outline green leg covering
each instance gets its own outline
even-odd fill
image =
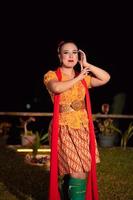
[[[69,186],[68,191],[70,200],[83,200],[85,199],[86,187],[86,179],[81,179],[70,177],[69,184]]]

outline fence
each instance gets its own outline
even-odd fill
[[[40,117],[45,117],[49,120],[43,120],[43,125],[41,126],[45,128],[44,132],[46,132],[48,128],[49,121],[50,121],[53,114],[54,113],[46,112],[0,112],[0,123],[2,123],[2,121],[10,121],[13,118],[11,117],[15,118],[15,117],[20,120],[20,118],[26,117],[27,118],[32,117],[37,118],[38,116],[40,120]],[[110,118],[119,121],[121,120],[122,123],[121,124],[122,130],[126,130],[129,124],[129,122],[132,122],[133,120],[133,115],[129,115],[109,114],[103,114],[97,113],[99,114],[93,114],[93,117],[94,121],[99,118],[100,119],[104,118],[106,119]],[[23,129],[23,126],[19,126],[17,125],[18,121],[13,124],[15,124],[14,129],[15,131],[12,131],[12,136],[15,137],[15,133],[16,135],[16,141],[18,138],[18,129],[20,130],[20,128]],[[16,127],[18,128],[16,133]],[[133,145],[132,143],[131,145]],[[9,119],[10,117],[10,120]]]
[[[53,115],[53,113],[47,112],[0,112],[0,116],[27,116],[32,117],[30,116],[38,117],[36,116],[41,117],[49,117]],[[93,114],[93,117],[98,118],[106,118],[121,119],[133,119],[133,115],[126,115],[122,114],[124,115],[114,114]]]

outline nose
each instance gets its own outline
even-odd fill
[[[73,57],[73,53],[70,52],[69,55],[70,58]]]

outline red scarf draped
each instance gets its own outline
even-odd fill
[[[49,200],[60,200],[60,195],[58,189],[58,154],[57,149],[58,141],[59,115],[59,106],[60,96],[59,94],[55,94],[54,97],[54,103],[53,120],[51,146],[51,151],[50,170],[50,183],[49,196]],[[95,136],[93,123],[91,107],[90,98],[86,82],[84,81],[86,80],[82,80],[82,84],[84,85],[86,93],[86,103],[88,115],[89,122],[89,126],[90,146],[90,152],[92,160],[91,163],[91,169],[88,175],[87,187],[86,190],[86,200],[98,200],[98,190],[96,172],[96,163],[95,150],[96,146],[95,141]],[[62,78],[60,68],[58,68],[56,72],[58,79],[60,82]]]

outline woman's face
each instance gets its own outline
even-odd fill
[[[60,61],[62,64],[62,66],[69,67],[73,67],[77,64],[78,60],[78,50],[77,46],[73,43],[67,43],[65,44],[61,47],[59,57]]]

